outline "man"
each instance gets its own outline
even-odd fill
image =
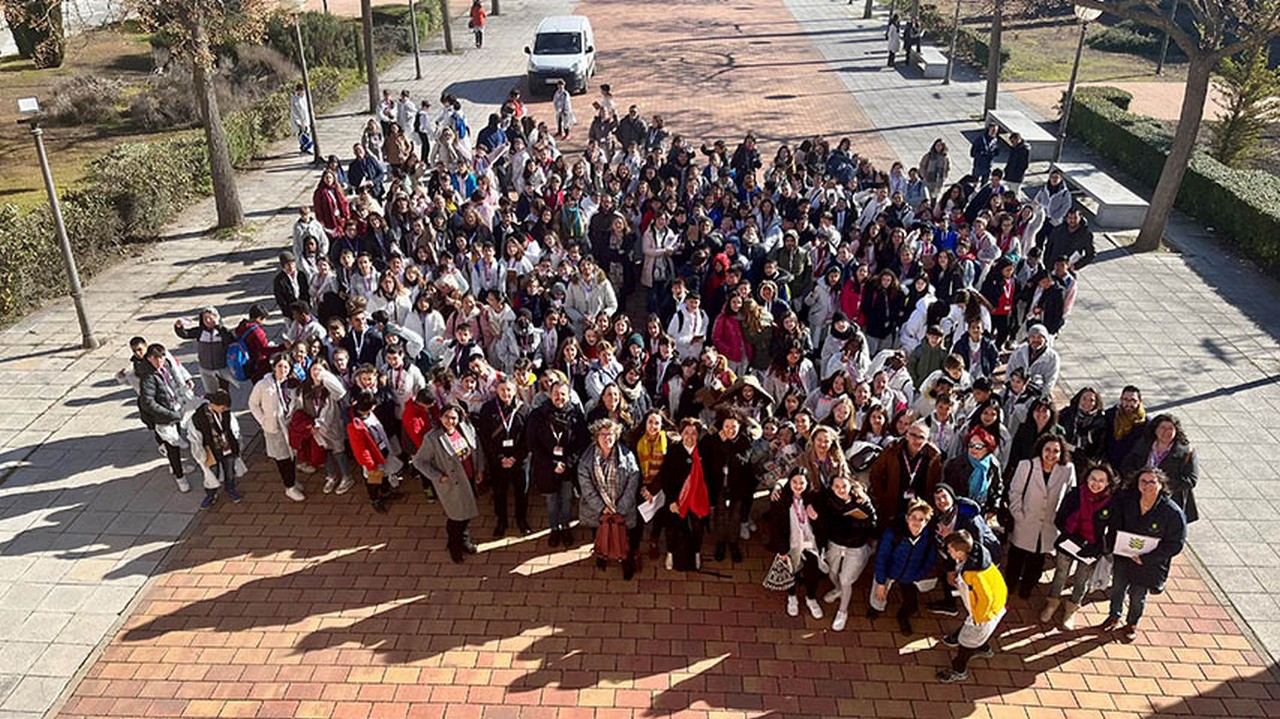
[[[703,345],[711,330],[710,323],[705,312],[701,310],[701,298],[696,294],[689,294],[668,324],[667,331],[675,340],[677,354],[682,357],[697,357],[701,354]]]
[[[369,316],[364,310],[353,312],[349,317],[349,331],[341,338],[341,347],[347,350],[353,366],[370,365],[375,365],[384,346],[383,340],[377,331],[369,327]]]
[[[757,481],[752,472],[750,464],[751,440],[741,432],[742,417],[732,412],[722,417],[720,431],[702,437],[699,443],[699,450],[710,503],[712,508],[712,531],[715,538],[715,560],[719,562],[724,560],[727,547],[734,563],[742,562],[743,556],[739,545],[740,529],[740,518],[744,516],[743,503],[749,504]]]
[[[305,342],[309,345],[316,343],[322,343],[326,336],[326,331],[315,318],[308,304],[299,300],[292,303],[288,308],[291,321],[287,326],[283,335],[283,345],[288,348],[299,342]]]
[[[573,488],[577,475],[577,461],[589,440],[582,409],[570,402],[571,389],[567,383],[556,381],[550,390],[550,401],[544,403],[531,413],[527,425],[527,433],[530,461],[530,477],[533,488],[542,494],[547,506],[551,548],[562,545],[573,547],[573,536],[570,528]]]
[[[1030,147],[1019,133],[1013,132],[1009,138],[1009,155],[1004,170],[1005,188],[1016,193],[1022,184],[1030,162]]]
[[[965,209],[964,215],[966,222],[972,225],[982,211],[990,208],[992,197],[1002,197],[1007,188],[1003,180],[1003,170],[997,168],[990,171],[990,181],[974,193]]]
[[[497,521],[493,537],[498,538],[505,536],[508,526],[508,496],[513,490],[515,497],[515,522],[521,534],[527,535],[533,532],[528,522],[528,499],[524,464],[527,454],[526,426],[529,413],[528,407],[517,396],[515,380],[505,376],[497,381],[495,396],[482,406],[477,422],[477,437],[485,457],[493,492],[493,506]]]
[[[307,99],[305,87],[300,83],[295,86],[295,92],[290,99],[290,119],[298,137],[300,154],[306,154],[311,153],[314,145],[314,139],[310,137],[311,109]]]
[[[941,452],[928,441],[930,429],[922,420],[910,425],[904,437],[887,447],[872,464],[869,471],[870,493],[879,512],[880,529],[885,528],[893,518],[905,512],[909,501],[918,498],[925,501],[931,496],[942,476]]]
[[[283,315],[288,316],[293,303],[299,301],[310,304],[310,278],[298,268],[296,257],[292,251],[287,250],[280,253],[278,257],[280,268],[273,281],[273,292],[278,308]]]
[[[626,116],[620,119],[615,134],[622,148],[626,150],[634,146],[645,147],[648,137],[648,129],[645,125],[644,121],[639,115],[638,106],[631,105]]]
[[[1147,422],[1146,413],[1140,389],[1132,385],[1123,388],[1118,404],[1105,412],[1106,426],[1106,448],[1107,458],[1113,467],[1119,467],[1137,442],[1145,433],[1145,427]]]
[[[647,138],[644,147],[645,151],[660,151],[665,148],[669,135],[668,131],[664,129],[664,120],[662,116],[654,114],[648,129]]]
[[[999,363],[999,351],[992,339],[985,334],[983,323],[979,318],[968,323],[967,332],[953,347],[953,353],[959,356],[964,360],[965,368],[975,380],[979,378],[990,378],[994,373]]]
[[[1030,296],[1027,306],[1027,323],[1043,325],[1051,335],[1057,335],[1064,323],[1065,293],[1062,286],[1058,284],[1055,276],[1047,270],[1041,270],[1033,279],[1029,289]]]
[[[415,118],[414,128],[419,140],[421,148],[419,156],[423,158],[430,157],[430,140],[435,130],[436,124],[430,113],[431,104],[429,100],[423,99]]]
[[[1043,389],[1046,394],[1051,393],[1059,377],[1060,363],[1058,353],[1053,349],[1050,334],[1043,324],[1034,324],[1029,329],[1026,341],[1014,349],[1009,359],[1006,372],[1011,373],[1018,369],[1022,369],[1027,379],[1039,375],[1043,380]]]
[[[507,144],[507,136],[501,125],[501,118],[499,114],[495,113],[491,113],[488,118],[487,126],[480,131],[477,136],[477,146],[483,146],[493,150]]]
[[[181,458],[178,425],[183,415],[182,409],[184,394],[174,389],[185,384],[189,391],[190,377],[184,380],[185,370],[180,370],[180,366],[166,361],[168,354],[164,346],[159,344],[151,344],[145,349],[144,362],[135,364],[139,377],[139,396],[137,402],[140,416],[144,424],[154,432],[157,443],[163,447],[180,492],[188,492],[191,486],[185,478]]]
[[[347,172],[348,180],[352,187],[358,190],[367,185],[375,198],[381,201],[385,193],[384,184],[385,170],[377,158],[368,155],[361,143],[355,143],[353,147],[354,158],[349,165]]]
[[[991,174],[991,164],[999,152],[999,127],[994,124],[988,124],[984,133],[975,138],[971,145],[970,156],[974,159],[972,174],[979,182],[985,183]]]
[[[410,99],[410,94],[408,90],[402,90],[399,101],[396,105],[396,121],[405,137],[412,143],[412,138],[414,137],[415,123],[417,113],[417,109],[414,104]]]
[[[1074,271],[1079,271],[1094,260],[1096,255],[1093,235],[1079,208],[1073,206],[1067,212],[1064,223],[1052,229],[1049,234],[1047,258],[1067,257],[1070,268]]]

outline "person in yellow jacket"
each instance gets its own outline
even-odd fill
[[[949,668],[937,672],[938,680],[948,683],[964,681],[968,678],[967,667],[972,656],[990,657],[994,654],[990,641],[1006,612],[1007,588],[1004,578],[986,550],[965,530],[960,530],[948,536],[945,545],[948,554],[956,563],[955,588],[967,612],[963,625],[955,632],[942,638],[944,645],[959,648]]]

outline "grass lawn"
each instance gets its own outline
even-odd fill
[[[137,82],[148,78],[151,68],[150,48],[145,35],[120,29],[100,29],[73,36],[67,40],[66,62],[61,68],[38,70],[28,61],[12,56],[0,60],[0,168],[0,203],[10,203],[25,207],[45,202],[46,197],[33,142],[27,126],[17,123],[17,99],[36,95],[47,106],[54,84],[60,79],[80,75],[120,78],[126,82]],[[71,188],[85,173],[87,165],[116,144],[160,135],[140,133],[123,119],[103,125],[63,127],[45,124],[44,138],[56,184],[61,191]]]

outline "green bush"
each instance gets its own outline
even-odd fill
[[[152,237],[194,197],[210,190],[208,162],[202,134],[192,133],[160,141],[124,143],[116,146],[104,156],[91,164],[82,192],[104,200],[112,206],[121,223],[122,235],[128,237]]]
[[[1096,30],[1090,32],[1086,38],[1086,44],[1091,48],[1099,51],[1135,55],[1154,60],[1158,57],[1163,37],[1154,29],[1125,20],[1112,25],[1098,25]],[[1169,43],[1169,57],[1181,60],[1186,58],[1174,43]]]
[[[935,4],[921,4],[920,9],[920,19],[922,28],[929,43],[943,50],[948,49],[953,31],[952,14],[943,14]],[[956,36],[956,58],[972,63],[985,72],[990,51],[987,41],[988,35],[980,33],[962,24]],[[1007,45],[1002,44],[1000,57],[1002,69],[1011,57]]]
[[[1241,254],[1252,259],[1268,270],[1280,269],[1280,178],[1263,171],[1229,168],[1198,149],[1193,155],[1176,200],[1177,206],[1223,234]],[[1163,125],[1154,119],[1127,112],[1117,100],[1127,105],[1128,93],[1109,87],[1087,87],[1077,90],[1068,131],[1103,153],[1139,180],[1153,187],[1158,182],[1172,139]]]
[[[321,66],[355,68],[361,63],[357,39],[359,24],[350,19],[319,12],[304,12],[298,18],[309,68]],[[296,63],[297,45],[294,24],[289,18],[277,16],[268,23],[265,44]]]

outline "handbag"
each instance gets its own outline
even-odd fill
[[[630,554],[629,540],[625,520],[621,514],[613,513],[601,517],[600,524],[596,531],[593,553],[596,558],[613,561],[625,560]]]
[[[767,589],[773,591],[786,591],[795,586],[795,573],[792,567],[790,556],[785,554],[776,556],[768,570],[762,584]]]

